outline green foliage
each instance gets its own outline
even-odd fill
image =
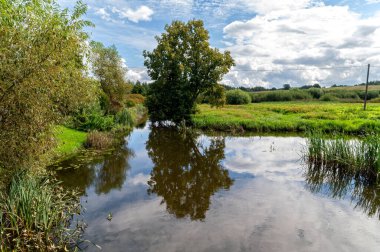
[[[115,123],[121,125],[129,127],[133,127],[134,123],[134,120],[129,110],[125,108],[121,111],[118,112],[115,116]]]
[[[227,104],[236,105],[243,104],[247,104],[251,102],[251,98],[249,94],[248,93],[241,90],[231,90],[226,92],[226,100]]]
[[[307,150],[303,158],[311,165],[322,165],[328,169],[339,167],[339,169],[361,174],[370,172],[375,175],[380,172],[380,137],[377,135],[369,135],[363,138],[354,140],[348,138],[343,135],[336,135],[329,139],[322,135],[320,131],[309,133],[308,140]]]
[[[30,167],[40,165],[42,161],[40,157],[53,145],[50,129],[52,125],[57,123],[63,114],[67,114],[82,105],[93,101],[97,88],[96,83],[85,77],[86,71],[83,60],[87,52],[85,44],[88,35],[82,29],[91,23],[81,20],[81,16],[86,12],[86,6],[79,1],[71,15],[65,10],[61,10],[55,1],[40,0],[30,1],[25,0],[15,1],[4,1],[0,2],[0,143],[0,166],[7,167]]]
[[[123,100],[125,95],[129,93],[132,88],[125,80],[126,69],[123,65],[122,59],[117,50],[115,46],[106,47],[101,43],[92,41],[91,44],[92,53],[91,56],[91,61],[93,69],[94,74],[98,79],[100,83],[102,89],[106,97],[102,97],[102,101],[103,109],[108,113],[114,114],[123,108]]]
[[[374,99],[379,97],[379,90],[369,90],[367,94],[367,100],[369,100]],[[365,96],[365,91],[361,91],[363,92],[359,92],[358,94],[360,98],[364,100]]]
[[[78,111],[72,115],[72,118],[69,124],[70,127],[83,131],[89,131],[94,130],[107,131],[111,130],[114,126],[114,115],[105,115],[104,111],[101,110],[99,106],[93,106],[91,107],[83,108]]]
[[[308,90],[290,89],[292,90],[281,90],[264,92],[256,93],[250,93],[252,100],[254,103],[270,101],[288,101],[303,100],[307,100],[312,99],[312,95],[310,94]]]
[[[133,83],[133,87],[131,91],[132,94],[140,94],[144,96],[146,96],[148,92],[149,86],[147,83],[142,83],[138,81],[134,84]]]
[[[284,90],[290,90],[291,87],[290,84],[284,84],[283,87]]]
[[[321,96],[320,100],[323,101],[338,101],[339,99],[335,96],[333,94],[327,93],[329,94],[323,94],[325,95]]]
[[[1,195],[0,202],[0,249],[3,245],[8,251],[65,251],[72,247],[79,240],[81,233],[79,224],[75,230],[70,228],[70,222],[72,219],[72,215],[79,213],[81,209],[78,195],[76,193],[64,191],[57,181],[51,177],[23,174],[14,176],[7,194]]]
[[[146,104],[152,121],[163,121],[170,120],[176,123],[186,120],[190,120],[190,115],[194,113],[195,109],[195,102],[200,94],[206,92],[215,86],[229,70],[234,63],[229,52],[220,53],[218,49],[210,48],[208,31],[204,28],[202,20],[193,20],[186,23],[176,21],[165,27],[165,31],[160,37],[156,37],[158,44],[156,48],[151,52],[144,51],[145,65],[148,69],[148,74],[154,82],[150,86],[146,100]]]
[[[321,98],[322,95],[323,97],[324,91],[320,88],[311,88],[307,90],[308,92],[312,97],[312,98],[317,99]]]

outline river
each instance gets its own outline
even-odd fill
[[[81,216],[88,225],[83,237],[102,247],[103,251],[374,251],[380,251],[380,227],[379,214],[380,204],[379,189],[356,183],[355,179],[342,176],[332,176],[324,171],[313,169],[304,164],[301,157],[306,144],[305,138],[294,136],[210,136],[194,132],[180,132],[166,128],[151,128],[147,126],[130,132],[122,146],[104,157],[87,161],[82,158],[77,158],[63,164],[58,176],[68,188],[79,188],[82,193],[81,200],[85,209]],[[88,243],[87,251],[100,251],[96,246]]]

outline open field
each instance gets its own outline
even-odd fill
[[[284,132],[289,131],[305,131],[309,129],[317,129],[329,132],[343,132],[351,134],[356,134],[380,131],[380,104],[370,103],[367,107],[367,111],[363,111],[363,105],[358,103],[343,103],[321,102],[273,102],[269,103],[264,103],[241,105],[228,105],[222,108],[212,108],[208,105],[199,105],[200,112],[193,116],[194,125],[199,128],[226,131],[230,130],[243,129],[249,131],[267,132],[274,131]]]

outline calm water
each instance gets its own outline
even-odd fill
[[[65,164],[60,176],[68,187],[77,187],[83,192],[82,201],[86,210],[83,216],[88,225],[84,237],[103,247],[103,251],[374,251],[380,251],[380,224],[378,212],[380,208],[380,189],[367,187],[359,178],[355,180],[340,173],[333,173],[316,168],[306,168],[301,161],[301,154],[306,140],[299,137],[213,137],[191,133],[184,134],[169,129],[135,129],[126,139],[124,146],[103,158],[93,159],[89,165],[79,159]],[[89,245],[87,251],[99,251],[95,246]],[[106,220],[110,212],[113,220]]]

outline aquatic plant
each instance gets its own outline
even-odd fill
[[[9,189],[6,193],[1,194],[0,201],[0,251],[4,250],[15,251],[48,251],[67,250],[74,247],[84,229],[78,224],[76,228],[70,229],[70,224],[73,215],[79,213],[81,209],[78,195],[72,191],[65,191],[55,179],[50,176],[33,175],[21,173],[14,176],[11,182]]]
[[[375,134],[371,134],[361,138],[355,139],[350,138],[341,134],[328,138],[318,131],[315,131],[308,134],[308,139],[307,150],[303,158],[310,164],[322,166],[329,168],[336,168],[348,170],[355,173],[362,174],[367,173],[378,174],[380,171],[380,140],[379,136]]]
[[[95,130],[96,131],[92,131],[88,134],[87,139],[85,145],[86,148],[101,149],[105,149],[110,148],[113,144],[113,138],[111,134],[111,133],[104,132],[100,132]]]

